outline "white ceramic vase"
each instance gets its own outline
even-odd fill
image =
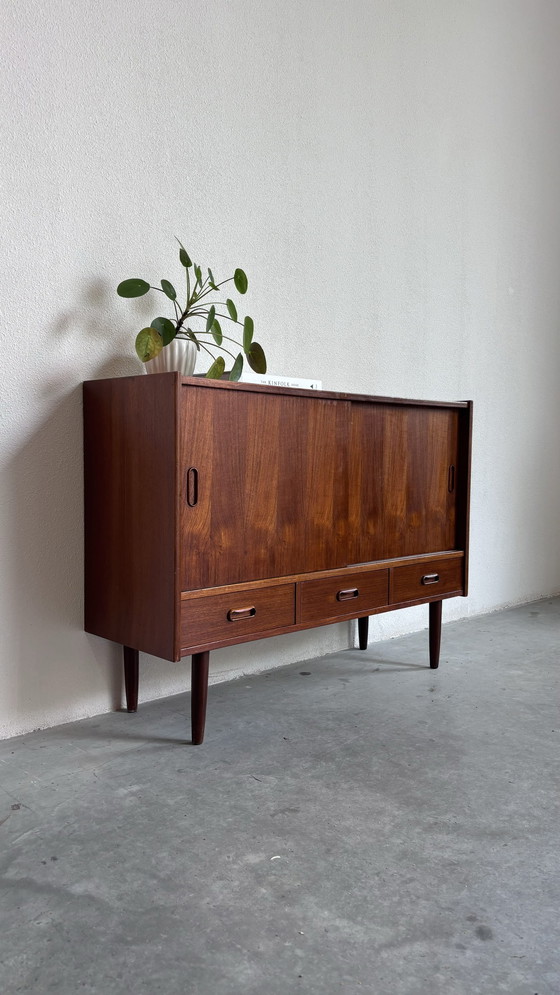
[[[157,357],[143,364],[145,373],[157,373],[177,371],[184,376],[190,376],[194,371],[197,353],[196,345],[192,341],[176,338],[163,348]]]

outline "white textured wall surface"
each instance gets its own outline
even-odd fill
[[[543,0],[293,0],[163,0],[157,6],[147,0],[22,0],[5,6],[0,199],[2,366],[1,385],[0,734],[5,736],[114,708],[121,700],[119,648],[82,632],[82,483],[81,380],[141,372],[132,350],[142,311],[116,297],[115,285],[127,276],[178,278],[174,235],[179,235],[199,262],[226,276],[240,264],[251,280],[246,301],[274,372],[321,377],[326,389],[439,399],[475,399],[471,597],[445,603],[447,620],[546,595],[560,589],[559,467],[560,279],[559,169],[560,5]],[[354,631],[344,624],[217,652],[212,665],[215,679],[347,647]],[[188,666],[141,658],[141,696],[145,699],[187,688]],[[371,624],[372,639],[426,626],[425,608],[377,617]]]

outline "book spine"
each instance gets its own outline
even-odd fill
[[[285,377],[269,375],[247,375],[242,377],[243,382],[274,386],[321,390],[322,388],[322,381],[315,379]]]

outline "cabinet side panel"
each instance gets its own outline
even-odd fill
[[[167,659],[177,659],[176,638],[175,541],[177,498],[177,478],[175,458],[177,375],[163,374],[84,383],[85,562],[85,625],[86,631]]]
[[[464,594],[468,595],[469,541],[470,504],[470,491],[472,448],[472,431],[473,405],[470,401],[468,409],[460,412],[457,475],[457,545],[464,550],[465,555],[464,568]]]

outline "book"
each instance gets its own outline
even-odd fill
[[[249,370],[244,370],[241,378],[241,382],[274,386],[319,390],[322,390],[322,381],[315,379],[283,376],[272,374],[257,374]]]

